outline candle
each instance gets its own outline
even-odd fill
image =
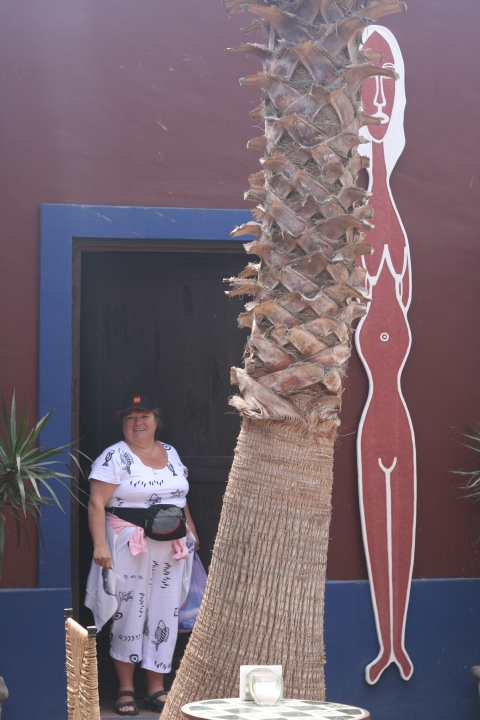
[[[273,673],[268,675],[260,673],[254,673],[251,679],[251,693],[255,703],[258,705],[268,706],[278,704],[282,697],[283,689],[283,685],[282,676],[274,674]]]

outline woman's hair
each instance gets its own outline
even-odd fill
[[[157,426],[155,434],[155,438],[159,439],[158,438],[163,429],[163,416],[162,412],[160,408],[156,408],[153,412],[153,413],[155,417]]]

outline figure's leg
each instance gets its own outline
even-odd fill
[[[413,450],[411,448],[411,458],[408,457],[408,443],[405,443],[403,465],[402,470],[395,478],[393,489],[393,500],[395,507],[392,518],[392,535],[393,539],[392,558],[393,600],[392,637],[394,658],[403,679],[408,680],[413,672],[413,664],[405,648],[405,629],[411,582],[414,551],[415,511],[416,502],[415,495],[415,474]]]
[[[392,661],[391,608],[391,565],[389,535],[391,506],[390,499],[389,478],[377,463],[377,467],[366,462],[363,466],[362,478],[364,473],[368,471],[368,477],[362,480],[361,494],[363,499],[362,510],[364,533],[364,539],[375,620],[379,645],[379,651],[377,656],[366,668],[365,674],[367,683],[374,684],[378,680],[382,672]]]
[[[408,680],[413,672],[413,665],[404,645],[404,635],[411,579],[413,552],[413,536],[415,524],[414,470],[407,452],[388,468],[379,461],[385,480],[385,524],[387,557],[379,563],[378,551],[373,551],[373,558],[370,558],[372,591],[374,594],[377,629],[380,646],[378,657],[366,667],[366,680],[371,684],[375,683],[389,664],[395,662],[403,679]],[[376,511],[377,529],[381,508],[380,503]],[[370,512],[369,520],[373,526],[373,518]]]

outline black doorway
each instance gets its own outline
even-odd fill
[[[201,243],[154,244],[141,250],[96,249],[94,243],[84,247],[80,240],[77,246],[77,285],[80,289],[78,328],[79,334],[79,366],[74,374],[78,377],[78,406],[80,450],[93,460],[106,445],[120,438],[116,412],[125,393],[139,390],[150,393],[158,399],[164,413],[164,427],[162,438],[173,444],[189,469],[189,504],[201,541],[200,555],[205,567],[209,565],[225,487],[239,429],[239,417],[228,407],[228,398],[233,392],[230,382],[230,366],[241,364],[246,335],[238,329],[236,318],[243,308],[243,300],[226,298],[224,278],[236,275],[245,267],[245,253],[239,243],[215,243],[215,247]],[[92,552],[85,508],[80,508],[78,518],[78,578],[76,583],[80,621],[84,624],[92,624],[91,614],[83,605],[84,589]],[[109,662],[107,631],[101,631],[98,643],[100,694],[107,697],[115,693],[115,678]],[[89,463],[85,460],[85,470],[88,475]],[[88,483],[83,480],[82,484],[88,491]]]

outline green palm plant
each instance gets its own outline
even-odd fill
[[[78,466],[78,461],[68,449],[69,445],[54,447],[43,447],[38,444],[39,437],[51,417],[53,410],[49,411],[30,428],[29,418],[25,406],[17,418],[15,394],[13,394],[9,415],[4,398],[2,396],[3,432],[0,436],[0,577],[2,572],[5,543],[5,529],[8,511],[15,520],[18,544],[23,530],[28,540],[28,533],[25,524],[28,514],[34,517],[41,536],[39,522],[42,506],[56,505],[63,511],[62,505],[53,485],[57,483],[66,488],[72,496],[76,496],[71,484],[75,479],[71,473],[69,466],[65,464],[66,472],[59,471],[59,455],[67,453],[70,459]]]
[[[468,431],[461,434],[466,440],[461,444],[479,454],[474,463],[477,466],[470,470],[457,470],[453,472],[458,475],[463,476],[466,481],[462,487],[465,491],[465,495],[475,501],[480,501],[480,425],[473,425]]]

